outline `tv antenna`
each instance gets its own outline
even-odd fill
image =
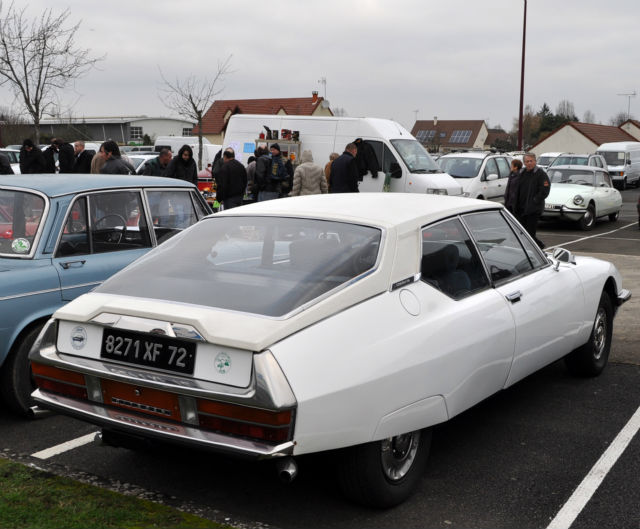
[[[616,95],[620,96],[624,96],[628,98],[628,103],[627,120],[631,119],[630,118],[630,101],[631,97],[635,97],[636,95],[636,91],[634,90],[633,92],[627,93],[620,93]]]

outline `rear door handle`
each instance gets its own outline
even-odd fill
[[[506,295],[507,300],[513,303],[519,302],[521,299],[522,295],[521,291],[516,291]]]

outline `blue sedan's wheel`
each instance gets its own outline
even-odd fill
[[[31,348],[42,328],[43,324],[38,324],[26,333],[13,347],[3,365],[0,374],[0,389],[4,403],[9,410],[19,415],[28,416],[30,408],[34,405],[31,394],[35,389],[31,369],[31,365],[28,356]]]
[[[426,429],[397,436],[379,441],[357,446],[344,450],[339,462],[338,472],[342,489],[345,495],[354,501],[371,507],[388,508],[403,502],[411,495],[424,472],[430,448],[431,430]]]
[[[565,363],[568,369],[572,374],[580,376],[597,376],[603,371],[608,361],[612,338],[613,322],[613,310],[611,300],[607,293],[603,291],[598,307],[594,321],[593,327],[588,342],[565,356]]]

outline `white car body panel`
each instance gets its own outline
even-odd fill
[[[622,199],[620,193],[617,189],[610,187],[596,187],[585,185],[557,183],[552,183],[549,195],[545,200],[545,205],[551,205],[564,206],[569,209],[567,216],[570,220],[579,220],[583,214],[590,202],[594,202],[597,216],[603,216],[620,211],[622,204]],[[573,200],[576,195],[582,196],[584,200],[583,204],[579,205],[574,204]],[[543,212],[543,217],[548,216]]]

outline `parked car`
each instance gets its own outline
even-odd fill
[[[0,153],[4,154],[8,158],[11,165],[12,171],[13,169],[14,174],[19,174],[21,173],[19,161],[20,151],[15,149],[4,148],[0,149]]]
[[[546,170],[546,169],[553,161],[556,158],[565,153],[559,152],[546,152],[537,157],[537,165],[541,167]]]
[[[496,154],[489,152],[458,152],[444,155],[437,160],[441,169],[453,177],[456,181],[462,185],[464,197],[503,201],[507,183],[510,172],[511,157],[505,154]]]
[[[128,153],[128,158],[136,170],[136,174],[142,175],[147,162],[157,157],[159,155],[156,153],[150,154],[148,153],[134,152],[132,153]]]
[[[591,166],[601,168],[607,170],[607,163],[603,156],[598,154],[585,154],[563,153],[555,158],[549,165],[547,169],[561,165],[572,165]]]
[[[22,414],[28,413],[31,403],[30,394],[33,390],[27,354],[42,326],[56,309],[99,284],[105,279],[151,249],[207,215],[211,211],[193,185],[176,180],[152,177],[107,175],[50,175],[3,176],[0,182],[0,330],[0,393],[9,409]]]
[[[614,142],[602,144],[599,146],[596,152],[604,157],[606,161],[608,171],[615,185],[621,190],[625,190],[629,184],[633,184],[637,188],[640,184],[640,142],[634,141],[628,142]]]
[[[295,477],[297,456],[329,450],[338,483],[349,497],[366,504],[389,508],[408,497],[425,470],[432,428],[563,356],[570,371],[582,375],[598,375],[606,365],[612,338],[612,321],[617,307],[629,297],[613,264],[601,260],[579,257],[559,248],[552,256],[544,254],[516,221],[499,203],[427,194],[363,193],[307,196],[255,203],[212,215],[135,262],[91,292],[58,310],[43,330],[30,356],[38,388],[33,395],[39,405],[101,425],[103,442],[126,445],[128,437],[169,440],[188,450],[193,446],[241,456],[276,459],[281,476]]]
[[[553,165],[548,168],[548,173],[551,183],[549,195],[545,200],[545,209],[542,215],[542,219],[559,219],[577,222],[582,230],[592,230],[598,217],[608,216],[612,222],[617,221],[622,207],[622,198],[620,192],[615,188],[607,171],[596,167],[561,165]]]

